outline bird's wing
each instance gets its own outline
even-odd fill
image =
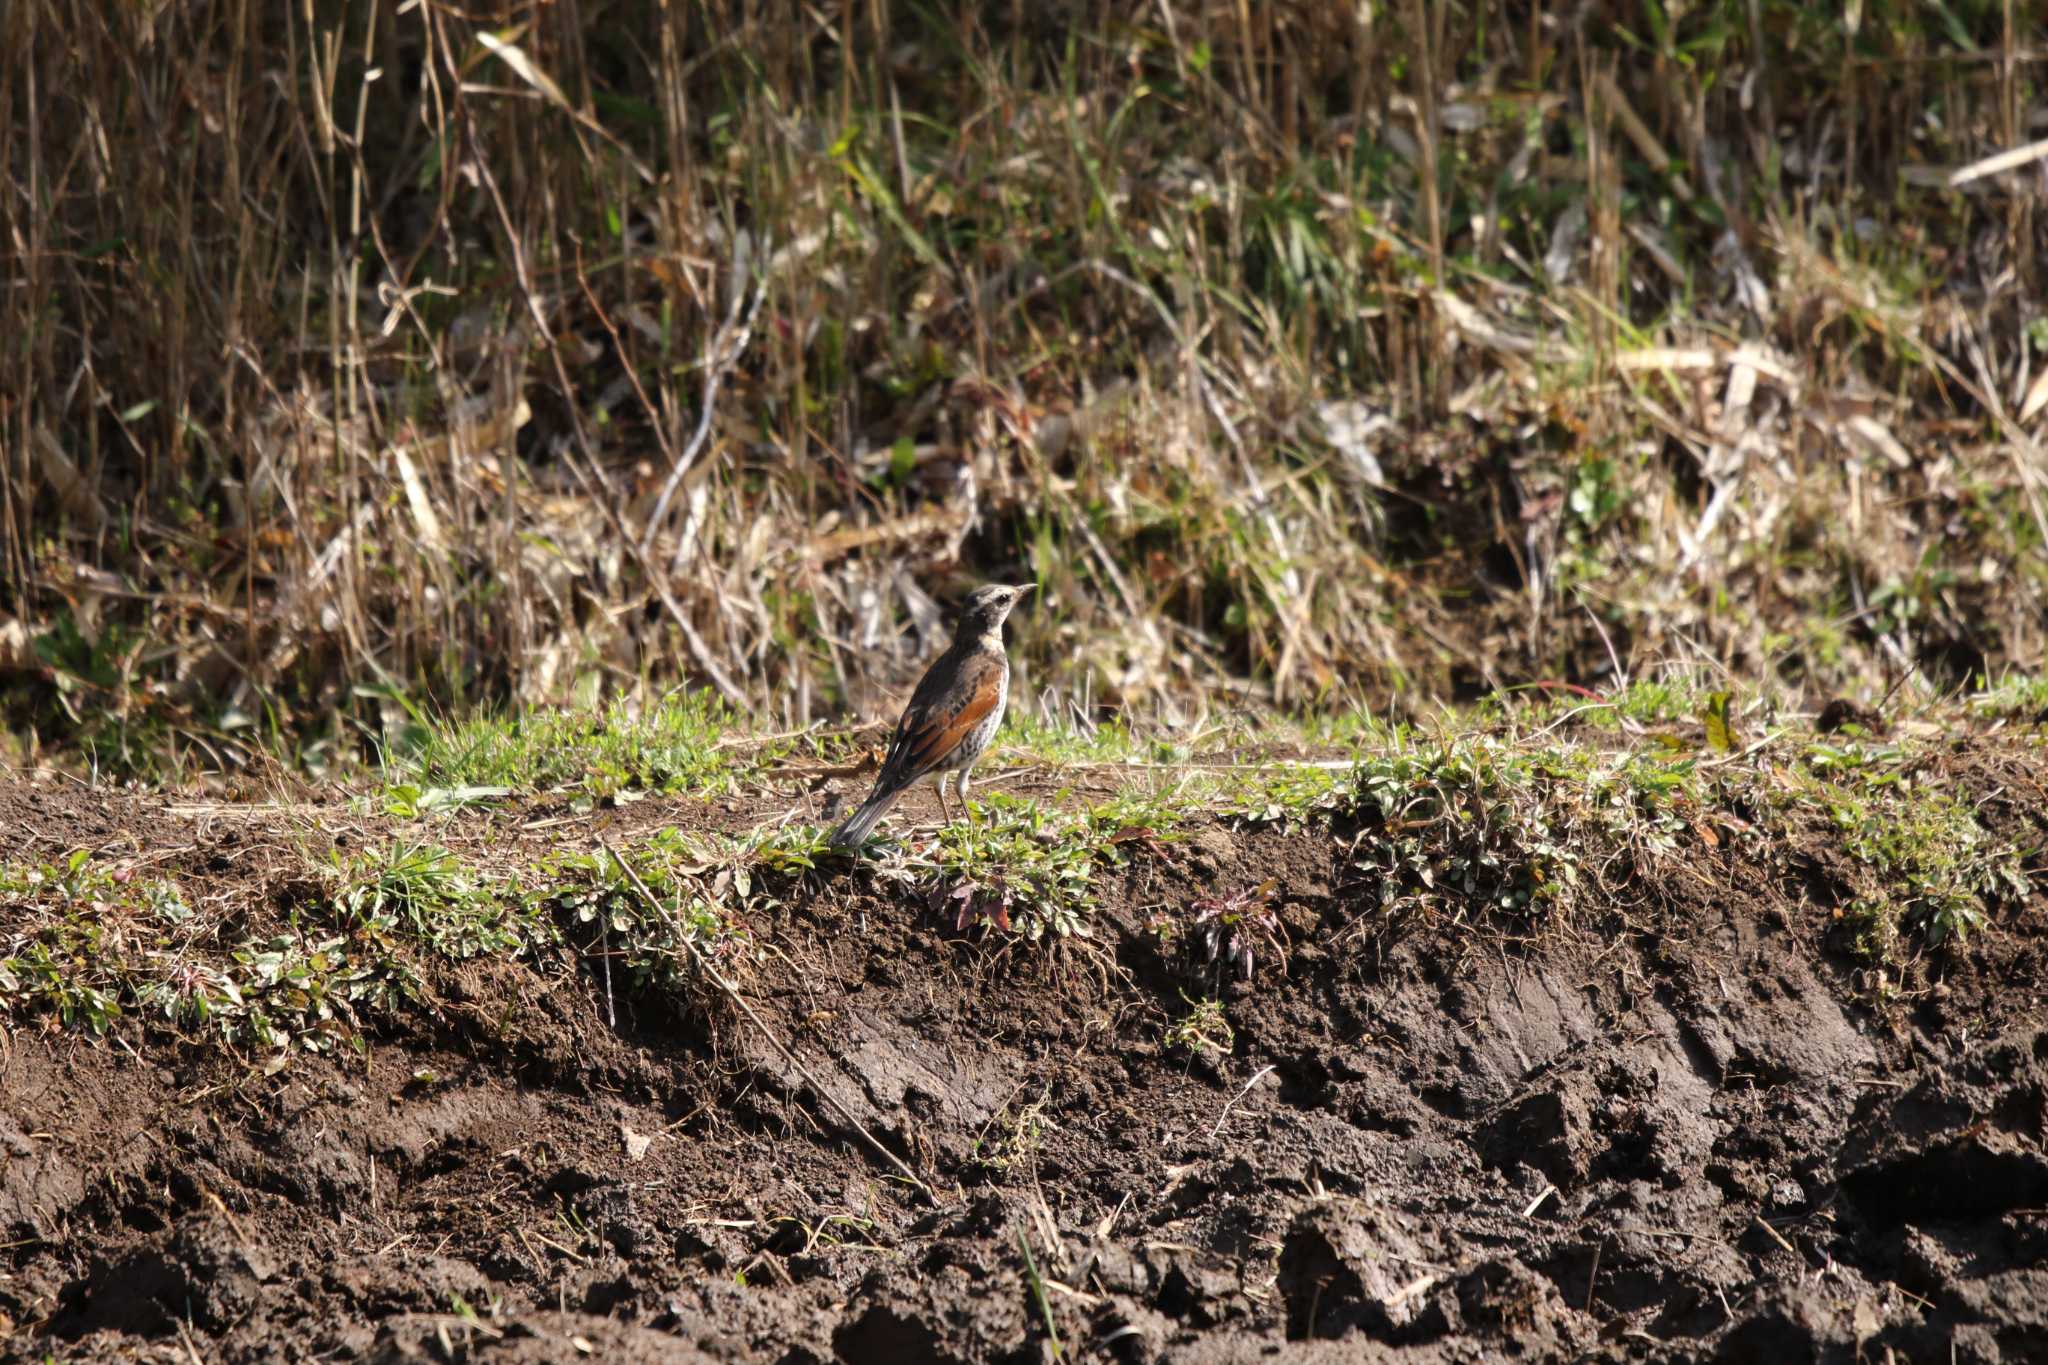
[[[967,657],[950,679],[944,658],[926,673],[900,719],[881,778],[882,783],[896,787],[919,779],[939,767],[977,725],[986,718],[1002,698],[1006,663],[999,654],[983,653]]]

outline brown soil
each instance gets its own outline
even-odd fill
[[[857,871],[792,882],[752,928],[766,952],[740,979],[751,1005],[802,1059],[809,1081],[710,988],[688,999],[630,995],[575,953],[447,970],[431,1006],[382,1022],[366,1057],[296,1057],[281,1073],[138,1025],[104,1042],[33,1019],[0,1036],[0,1355],[16,1358],[635,1360],[1041,1361],[1052,1358],[1047,1315],[1069,1359],[1134,1361],[1592,1359],[2028,1360],[2048,1358],[2048,964],[2041,893],[1884,996],[1828,933],[1826,860],[1704,848],[1625,920],[1540,928],[1383,924],[1344,825],[1304,829],[1206,827],[1115,872],[1096,940],[1047,950],[968,936]],[[35,856],[118,845],[263,915],[300,874],[309,831],[348,842],[390,832],[340,809],[277,813],[19,784],[0,788],[0,817]],[[1146,925],[1157,909],[1275,879],[1291,952],[1244,983],[1162,944]],[[455,817],[431,836],[460,849],[591,841],[590,821],[539,807]],[[670,822],[744,827],[756,810],[650,801],[608,816],[612,841]],[[1167,1044],[1189,998],[1221,991],[1236,1038],[1227,1056]],[[819,1087],[920,1175],[929,1201],[866,1147]],[[2003,817],[2041,831],[2039,808],[2016,801]]]

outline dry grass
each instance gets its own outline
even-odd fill
[[[1053,11],[871,2],[792,11],[741,3],[486,5],[209,1],[160,8],[49,0],[0,14],[0,132],[5,293],[0,295],[0,680],[19,747],[79,742],[126,768],[178,754],[213,769],[280,747],[315,765],[400,728],[423,707],[636,698],[687,678],[787,730],[822,715],[877,712],[936,641],[946,596],[972,579],[1034,577],[1045,587],[1015,630],[1030,692],[1178,719],[1242,703],[1435,698],[1548,679],[1604,688],[1667,658],[1828,692],[2041,667],[2048,472],[2039,441],[2041,161],[1965,178],[1952,173],[2044,136],[2042,20],[2025,6],[1866,7],[1854,29],[1785,3],[1642,6],[1070,4]]]

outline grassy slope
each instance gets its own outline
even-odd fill
[[[1650,929],[1662,912],[1657,880],[1727,844],[1772,867],[1825,867],[1840,943],[1894,989],[1912,962],[1950,950],[2043,875],[2038,829],[2013,816],[2016,792],[2041,782],[2043,689],[2011,689],[1952,706],[1817,734],[1805,715],[1659,683],[1596,700],[1572,696],[1409,728],[1358,720],[1343,734],[1287,726],[1187,742],[1108,729],[1087,735],[1013,722],[996,751],[992,785],[1029,788],[985,795],[968,821],[934,830],[906,810],[861,860],[862,874],[916,914],[935,906],[957,926],[1035,942],[1090,934],[1099,866],[1143,858],[1205,823],[1330,822],[1348,840],[1358,895],[1387,932],[1419,926],[1528,939],[1603,919]],[[383,784],[339,802],[216,810],[250,822],[269,861],[242,877],[176,864],[181,845],[136,819],[127,848],[88,847],[0,864],[0,1009],[18,1022],[48,1016],[101,1033],[133,1020],[278,1059],[294,1048],[360,1046],[366,1025],[435,998],[435,982],[457,961],[575,951],[626,986],[690,992],[704,954],[744,975],[752,915],[854,871],[824,846],[816,790],[821,773],[864,784],[847,737],[744,743],[704,699],[679,698],[649,717],[468,724],[435,733]],[[1150,933],[1194,936],[1220,968],[1268,973],[1287,947],[1264,888],[1247,886],[1160,911]]]

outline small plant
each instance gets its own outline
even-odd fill
[[[1028,1162],[1034,1160],[1042,1144],[1045,1131],[1055,1126],[1045,1113],[1051,1105],[1050,1092],[1042,1092],[1018,1111],[1016,1117],[991,1142],[990,1131],[1002,1116],[1000,1111],[985,1127],[975,1142],[972,1160],[989,1172],[998,1173],[1008,1170],[1021,1160]]]
[[[48,1009],[65,1022],[103,1035],[125,1016],[162,1020],[175,1028],[202,1027],[225,1039],[280,1051],[294,1042],[316,1050],[353,1035],[352,1017],[357,1004],[394,1005],[412,993],[414,978],[374,943],[354,945],[344,936],[328,935],[309,941],[297,932],[247,940],[223,950],[208,943],[210,933],[175,882],[137,876],[130,867],[93,864],[81,850],[58,865],[0,865],[0,903],[15,929],[0,938],[0,1009]]]
[[[1089,937],[1095,901],[1091,884],[1098,852],[1085,820],[1043,804],[998,794],[980,803],[977,816],[943,828],[930,861],[935,875],[931,896],[934,905],[951,908],[957,929],[984,922],[1035,942],[1045,937]]]
[[[1900,925],[1918,926],[1932,945],[1959,940],[1986,923],[1985,906],[1996,901],[2025,898],[2030,888],[2017,848],[1994,837],[1979,822],[1973,809],[1949,793],[1914,777],[1907,754],[1896,744],[1864,744],[1853,741],[1810,745],[1806,765],[1815,776],[1805,795],[1822,806],[1848,854],[1869,872],[1873,884],[1844,911],[1860,951],[1876,959],[1895,955]]]
[[[1383,751],[1361,757],[1357,772],[1357,801],[1376,831],[1357,845],[1358,866],[1377,874],[1383,908],[1446,914],[1455,921],[1475,912],[1511,915],[1530,923],[1570,914],[1596,884],[1613,889],[1621,868],[1639,874],[1676,849],[1687,819],[1707,797],[1694,759],[1675,738],[1654,736],[1643,750],[1597,748],[1575,743],[1531,744],[1463,730],[1421,743],[1402,733]]]
[[[1271,903],[1278,882],[1272,878],[1224,897],[1198,899],[1190,904],[1190,930],[1202,945],[1209,963],[1223,962],[1235,967],[1243,979],[1250,980],[1258,953],[1263,953],[1279,961],[1285,974],[1285,933]]]
[[[1222,795],[1222,810],[1252,824],[1279,823],[1292,819],[1302,819],[1340,807],[1346,799],[1349,773],[1343,768],[1293,763],[1281,763],[1233,775],[1235,779]]]
[[[1213,998],[1191,999],[1182,991],[1181,998],[1190,1011],[1167,1028],[1162,1041],[1168,1049],[1179,1048],[1198,1055],[1210,1053],[1228,1054],[1234,1046],[1234,1031],[1228,1021],[1221,1001]]]
[[[1157,851],[1164,845],[1180,838],[1177,827],[1188,815],[1187,803],[1156,793],[1128,792],[1091,806],[1085,816],[1089,831],[1107,857],[1121,862],[1131,848],[1144,847]]]
[[[828,832],[824,827],[811,825],[787,825],[756,830],[736,841],[734,851],[737,856],[749,857],[771,872],[784,875],[796,875],[814,870],[821,861],[833,852]]]
[[[332,905],[338,922],[348,931],[388,945],[403,937],[453,959],[519,951],[527,940],[514,914],[449,849],[400,838],[380,854],[359,858],[339,869],[343,884]]]
[[[996,736],[995,747],[1025,751],[1036,760],[1055,766],[1076,763],[1104,764],[1142,761],[1148,753],[1148,746],[1121,723],[1107,722],[1082,728],[1050,723],[1014,709]]]
[[[611,942],[606,950],[616,953],[636,986],[687,978],[692,950],[725,962],[737,962],[746,941],[743,915],[765,892],[757,889],[752,852],[740,841],[699,838],[674,828],[665,828],[635,847],[614,854],[606,850],[560,854],[546,869],[556,904],[580,925],[591,926]],[[641,893],[634,876],[656,898],[653,905]]]
[[[512,794],[512,788],[503,786],[420,787],[409,782],[387,786],[383,793],[384,813],[398,819],[416,819],[485,805]]]
[[[2037,723],[2048,721],[2048,677],[2030,677],[2014,675],[1986,688],[1969,701],[1971,709],[1982,715],[2015,719]]]

